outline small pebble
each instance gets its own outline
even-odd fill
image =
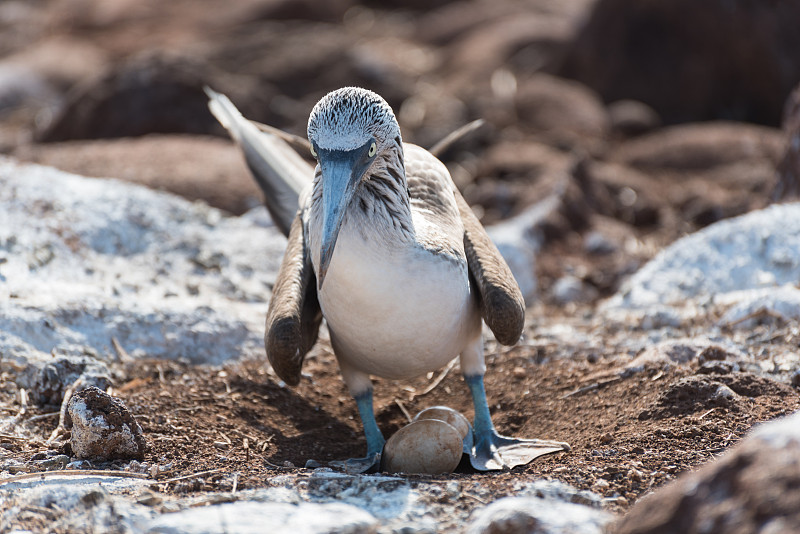
[[[461,494],[461,487],[459,482],[455,481],[451,481],[446,484],[445,491],[450,498],[454,499],[458,498]]]
[[[155,506],[160,504],[163,502],[163,498],[158,494],[146,489],[136,498],[136,502],[148,506]]]
[[[635,482],[639,482],[641,481],[643,477],[643,473],[640,471],[636,469],[630,469],[627,475],[630,480]]]
[[[27,473],[31,471],[29,466],[22,464],[17,465],[4,465],[3,468],[13,475],[14,474]]]
[[[616,252],[618,247],[607,237],[598,231],[590,231],[584,239],[584,248],[589,254],[601,255],[610,254]]]
[[[36,471],[42,471],[63,470],[70,462],[70,458],[65,455],[62,454],[54,456],[45,459],[33,461]]]
[[[627,506],[628,502],[628,501],[625,497],[621,496],[616,496],[618,497],[611,497],[603,500],[604,503],[610,505],[615,504],[621,506]]]

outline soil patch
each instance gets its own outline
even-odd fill
[[[409,481],[452,478],[463,483],[478,482],[492,491],[494,499],[513,493],[520,483],[543,478],[554,479],[607,496],[606,505],[613,511],[622,511],[644,494],[683,473],[704,464],[738,441],[753,425],[800,409],[799,390],[765,377],[739,371],[708,374],[702,361],[664,367],[651,364],[639,373],[622,372],[630,357],[612,348],[598,350],[579,343],[568,347],[536,341],[488,353],[486,384],[494,420],[502,434],[568,441],[573,451],[542,458],[531,464],[505,473],[459,473],[438,477],[409,477]],[[281,384],[264,361],[250,360],[216,368],[156,360],[128,362],[114,392],[126,404],[141,425],[149,445],[143,461],[169,469],[156,477],[163,481],[204,472],[208,473],[158,485],[164,493],[223,491],[266,486],[277,474],[303,476],[307,459],[323,462],[362,455],[366,447],[355,405],[340,378],[337,364],[328,344],[323,342],[310,353],[300,385],[293,389]],[[424,393],[439,377],[439,372],[407,382],[375,380],[376,417],[385,435],[391,435],[408,422],[406,416],[435,405],[448,405],[472,419],[471,401],[456,364],[429,393]],[[47,449],[42,443],[4,442],[2,447],[22,460]],[[55,419],[37,421],[43,436],[50,435]],[[558,323],[558,317],[540,308],[540,322]]]

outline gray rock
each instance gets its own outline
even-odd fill
[[[619,245],[601,232],[596,230],[593,230],[586,234],[584,238],[584,249],[591,254],[600,255],[612,254],[619,250]]]
[[[268,532],[272,534],[357,534],[374,532],[377,521],[372,515],[354,506],[338,503],[316,504],[312,503],[288,504],[284,503],[236,502],[191,509],[161,516],[152,521],[146,530],[147,534],[215,534],[219,532],[235,532],[243,534]]]
[[[741,358],[745,355],[738,347],[728,346],[724,348],[713,343],[707,338],[698,336],[693,338],[672,339],[648,346],[630,362],[626,366],[626,373],[642,371],[648,365],[656,365],[663,368],[673,365],[685,364],[702,357],[703,361],[715,358],[708,358],[708,354],[729,354]]]
[[[466,530],[467,534],[554,534],[578,532],[588,534],[602,534],[605,525],[613,518],[609,513],[582,505],[556,500],[531,497],[506,497],[495,502],[476,513]]]
[[[571,275],[567,275],[558,279],[554,284],[552,288],[552,295],[555,301],[560,304],[591,302],[598,297],[598,293],[595,288],[586,284],[577,277]]]
[[[34,401],[40,404],[60,405],[66,389],[74,384],[76,391],[91,386],[106,390],[111,384],[110,371],[104,363],[90,356],[65,355],[56,357],[50,360],[31,360],[23,375],[23,379],[18,381],[19,386],[28,388]]]
[[[613,528],[618,534],[677,532],[712,532],[720,534],[747,533],[753,532],[788,533],[800,532],[800,411],[792,415],[756,427],[745,440],[722,457],[697,471],[682,476],[675,481],[640,500]]]
[[[68,411],[72,424],[72,430],[70,444],[74,453],[78,458],[107,460],[116,459],[142,459],[146,448],[146,442],[140,426],[122,401],[112,397],[96,387],[89,387],[73,395],[69,402]]]

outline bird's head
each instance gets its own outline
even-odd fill
[[[319,288],[321,288],[330,262],[345,212],[361,182],[368,178],[370,169],[384,151],[400,139],[400,130],[392,109],[382,97],[368,90],[354,87],[346,87],[327,94],[316,104],[310,115],[307,132],[313,156],[317,159],[322,175],[322,187],[323,221],[320,263],[317,275]]]

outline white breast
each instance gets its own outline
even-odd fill
[[[338,358],[361,372],[392,379],[410,378],[441,367],[460,353],[481,323],[471,294],[466,263],[447,256],[435,254],[418,246],[404,245],[395,248],[381,242],[367,241],[357,232],[342,228],[323,287],[319,295],[322,311],[327,322]]]

